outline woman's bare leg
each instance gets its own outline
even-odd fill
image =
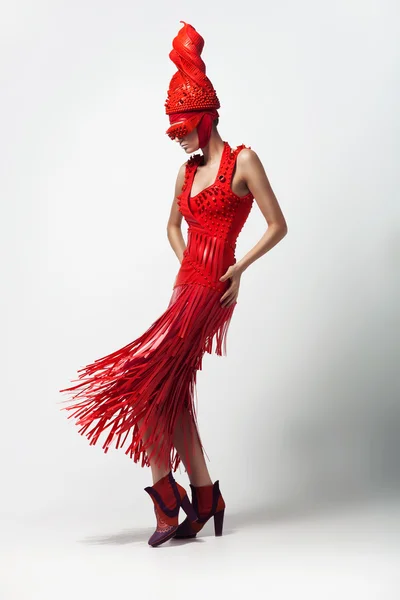
[[[188,460],[190,461],[191,469],[191,473],[188,473],[189,479],[195,487],[213,485],[205,460],[204,454],[191,416],[188,410],[184,409],[175,429],[173,440],[176,449],[187,471]],[[152,473],[153,483],[154,484],[171,470],[164,463],[160,465],[155,463],[155,459],[151,459],[150,464]],[[145,442],[148,438],[150,433],[147,429],[143,436]],[[153,445],[148,448],[147,452],[148,456],[155,446]],[[140,428],[143,420],[138,423]]]
[[[168,474],[171,469],[167,465],[166,456],[160,464],[156,464],[156,461],[153,457],[150,461],[150,465],[152,473],[153,485],[159,480]],[[143,438],[145,442],[148,440],[150,433],[147,429],[143,435]],[[147,455],[150,455],[156,444],[152,444],[146,451]],[[138,422],[139,428],[142,425],[143,419]],[[157,452],[154,454],[157,455]]]
[[[189,458],[192,473],[188,473],[189,479],[193,486],[205,486],[213,484],[208,471],[200,441],[196,432],[192,417],[187,409],[185,409],[179,420],[174,433],[174,445],[187,471],[187,458]]]

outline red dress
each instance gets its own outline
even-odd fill
[[[172,295],[165,311],[142,335],[130,343],[78,371],[77,385],[60,390],[73,396],[61,410],[71,411],[70,417],[76,418],[80,433],[86,435],[91,445],[96,444],[101,434],[105,435],[103,449],[106,453],[112,442],[117,448],[127,444],[125,453],[142,466],[150,466],[149,459],[169,456],[169,467],[175,472],[182,459],[173,445],[173,432],[179,416],[188,410],[198,434],[195,404],[196,388],[196,371],[202,368],[202,358],[205,352],[226,355],[226,340],[229,324],[237,302],[224,308],[219,300],[230,284],[229,279],[223,282],[218,280],[235,261],[236,240],[250,212],[254,197],[252,193],[239,197],[231,189],[231,182],[237,154],[247,146],[243,144],[232,150],[226,140],[215,182],[192,198],[190,194],[197,167],[203,160],[203,154],[193,154],[187,162],[183,187],[177,201],[180,211],[188,224],[187,245],[173,287]],[[147,428],[150,435],[146,442],[142,436]],[[145,449],[153,444],[152,452],[149,456]],[[140,430],[138,422],[145,418]],[[191,471],[189,463],[186,470]]]

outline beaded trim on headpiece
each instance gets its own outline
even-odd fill
[[[221,106],[213,85],[207,76],[205,64],[200,55],[204,46],[204,39],[191,24],[179,21],[184,24],[172,42],[173,47],[169,56],[179,70],[171,78],[165,104],[166,113],[169,117],[171,125],[166,132],[172,138],[184,136],[197,126],[203,116],[208,113],[214,118],[219,117],[217,109]]]

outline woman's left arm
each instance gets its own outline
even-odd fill
[[[222,305],[226,306],[237,300],[241,274],[256,260],[265,254],[277,244],[287,233],[288,229],[286,221],[269,181],[264,168],[256,152],[249,148],[244,148],[237,156],[237,168],[248,188],[251,192],[268,224],[267,230],[253,248],[240,260],[229,267],[225,274],[219,280],[224,281],[229,278],[233,281],[220,300]]]

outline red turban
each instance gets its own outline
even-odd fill
[[[198,130],[200,147],[204,147],[209,141],[213,120],[219,116],[217,109],[221,105],[211,82],[205,73],[206,69],[203,61],[200,56],[204,46],[204,39],[190,24],[180,21],[184,24],[172,42],[173,48],[169,55],[179,70],[171,78],[165,104],[165,109],[171,124],[166,132],[172,139],[185,136],[197,126]]]

